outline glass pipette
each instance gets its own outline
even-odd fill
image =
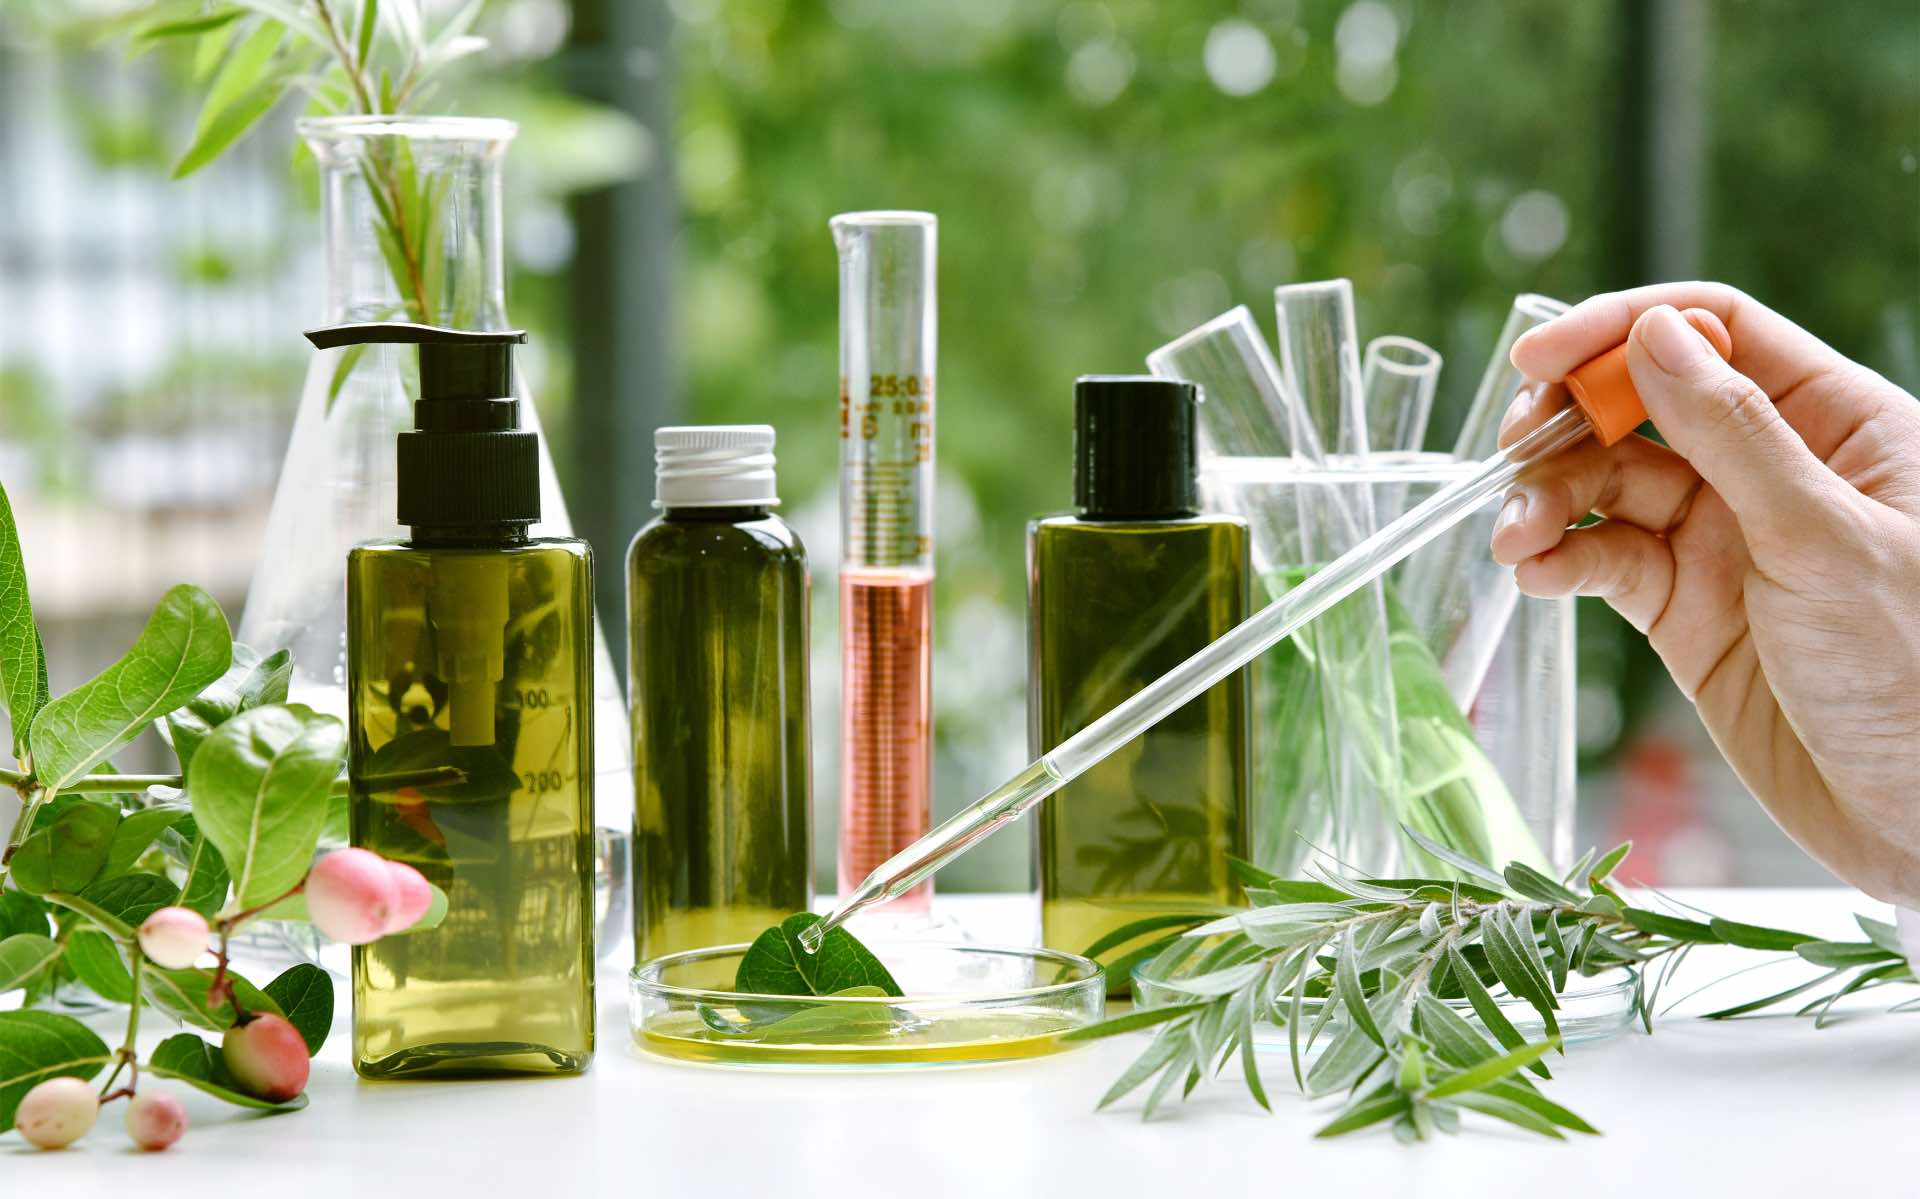
[[[1645,410],[1627,375],[1624,345],[1583,364],[1567,378],[1575,402],[1484,463],[1476,473],[1442,489],[1365,540],[1020,771],[1015,776],[878,866],[822,920],[802,931],[799,939],[809,952],[816,950],[826,935],[858,911],[899,896],[1119,748],[1449,529],[1513,484],[1526,468],[1577,444],[1598,429],[1603,443],[1611,445],[1645,420]],[[1725,358],[1731,341],[1717,316],[1692,308],[1685,314]]]

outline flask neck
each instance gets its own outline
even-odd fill
[[[326,286],[325,323],[402,320],[476,330],[506,329],[501,168],[514,127],[503,121],[434,119],[406,122],[369,118],[302,122],[301,130],[319,165]]]

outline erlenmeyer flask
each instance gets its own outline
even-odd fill
[[[517,126],[500,119],[372,116],[303,119],[297,126],[320,167],[326,288],[324,307],[310,315],[313,325],[395,320],[480,330],[509,328],[504,297],[502,163]],[[363,541],[408,535],[395,522],[395,438],[411,424],[417,369],[410,346],[376,345],[317,351],[312,358],[242,618],[239,639],[264,652],[287,647],[295,659],[289,699],[345,718],[345,569],[348,550]],[[601,826],[606,907],[601,926],[610,933],[624,927],[625,871],[622,839],[631,823],[630,759],[625,704],[604,638],[596,626],[594,707],[596,823]],[[573,535],[543,435],[540,452],[543,520],[529,531],[533,537]],[[541,422],[518,372],[514,382],[524,427],[538,433]]]

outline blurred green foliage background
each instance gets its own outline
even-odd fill
[[[1588,3],[1402,0],[671,0],[621,63],[671,78],[672,124],[636,124],[578,98],[595,90],[570,42],[589,8],[599,26],[626,1],[490,0],[479,30],[497,43],[447,107],[521,117],[527,128],[512,154],[511,309],[543,345],[539,391],[569,491],[597,492],[569,468],[567,430],[580,405],[640,403],[663,420],[775,423],[788,510],[821,555],[830,552],[835,467],[836,273],[827,217],[859,208],[927,208],[941,217],[938,465],[942,477],[938,602],[941,808],[957,808],[1020,762],[1023,748],[1024,522],[1069,502],[1071,379],[1079,373],[1141,371],[1148,350],[1238,302],[1270,325],[1274,284],[1343,274],[1355,282],[1363,338],[1393,332],[1425,340],[1447,357],[1429,447],[1448,448],[1513,294],[1530,290],[1566,298],[1662,278],[1706,276],[1742,286],[1911,390],[1920,384],[1920,7],[1905,0],[1611,0]],[[283,123],[255,135],[267,146],[186,186],[163,177],[192,117],[191,84],[161,56],[130,63],[90,41],[73,8],[47,0],[0,0],[0,72],[51,54],[65,64],[54,104],[11,117],[0,150],[0,204],[33,174],[31,118],[127,188],[223,187],[239,176],[277,179],[288,214],[248,248],[187,236],[164,248],[184,290],[267,304],[267,284],[313,248],[307,185],[284,171],[291,139]],[[73,430],[110,431],[126,420],[202,421],[232,399],[233,381],[290,415],[302,357],[289,337],[217,357],[185,337],[174,360],[83,395],[73,376],[16,344],[0,360],[0,444],[38,439],[65,463],[37,485],[85,496]],[[679,239],[641,247],[676,264],[674,291],[612,320],[665,322],[679,361],[668,395],[575,392],[571,346],[583,276],[606,271],[609,248],[578,240],[566,196],[659,181]],[[1640,639],[1597,606],[1581,610],[1582,750],[1599,767],[1675,696]],[[1013,846],[956,875],[955,886],[1012,881],[1025,851]],[[831,698],[832,595],[816,608],[816,684]],[[615,459],[644,473],[651,446],[630,444]],[[823,814],[837,793],[826,761],[815,780]],[[292,328],[308,314],[267,311],[263,325]],[[833,709],[822,703],[814,716],[830,751]]]

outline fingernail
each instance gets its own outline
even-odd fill
[[[1657,367],[1670,375],[1678,375],[1688,369],[1704,354],[1712,354],[1713,350],[1703,337],[1672,306],[1660,305],[1648,310],[1637,324],[1637,331],[1644,347]]]
[[[1495,533],[1518,524],[1524,520],[1527,509],[1527,499],[1524,492],[1514,492],[1504,503],[1496,519],[1494,529]]]

